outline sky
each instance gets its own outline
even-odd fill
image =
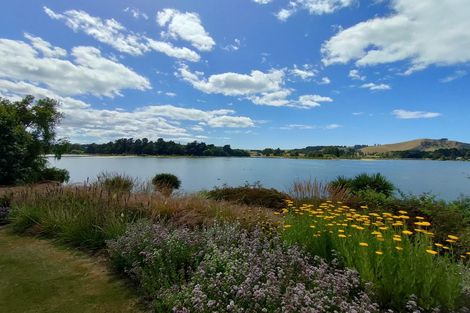
[[[57,135],[75,143],[107,142],[119,138],[161,138],[183,143],[195,140],[220,145],[251,149],[270,147],[287,149],[316,145],[384,144],[420,138],[447,138],[470,143],[470,1],[466,0],[228,0],[146,1],[103,0],[49,1],[4,1],[0,15],[0,97],[16,100],[28,94],[38,98],[49,97],[59,101],[63,119]]]

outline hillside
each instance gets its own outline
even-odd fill
[[[397,151],[407,151],[411,150],[420,151],[434,151],[440,149],[470,149],[470,144],[446,139],[418,139],[414,140],[392,144],[387,144],[362,148],[361,151],[367,154],[383,153]]]

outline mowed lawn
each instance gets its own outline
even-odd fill
[[[113,313],[142,312],[138,307],[137,300],[123,283],[112,277],[106,267],[84,254],[59,247],[48,241],[30,237],[24,237],[11,234],[4,226],[0,231],[0,311],[11,313],[54,313],[73,312],[82,313]]]

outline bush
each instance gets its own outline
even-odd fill
[[[382,174],[378,173],[369,175],[370,174],[363,173],[358,175],[353,178],[346,178],[342,176],[338,177],[329,184],[334,187],[340,189],[344,188],[348,189],[355,194],[364,191],[371,190],[383,194],[388,197],[392,196],[395,189],[395,186],[389,181]]]
[[[135,180],[128,176],[123,174],[107,173],[102,173],[98,175],[98,184],[104,189],[109,192],[114,193],[130,193],[135,185]]]
[[[41,171],[40,176],[40,180],[43,181],[50,181],[59,182],[61,183],[68,182],[70,178],[69,172],[67,170],[54,167],[50,168],[46,168]]]
[[[242,312],[250,313],[265,312],[284,312],[288,313],[303,312],[378,312],[378,308],[361,289],[361,283],[356,272],[349,270],[340,270],[330,266],[319,259],[312,259],[296,247],[288,247],[275,235],[266,234],[259,231],[248,232],[233,224],[219,225],[200,230],[177,229],[159,224],[153,225],[145,222],[129,228],[125,235],[117,240],[109,242],[110,252],[119,269],[125,271],[143,287],[147,294],[154,302],[156,312]]]
[[[294,181],[294,182],[289,190],[289,195],[297,201],[304,202],[306,201],[311,202],[320,202],[324,200],[328,199],[336,201],[347,201],[352,197],[348,189],[344,187],[337,187],[330,184],[326,184],[318,181],[309,179],[304,181]]]
[[[289,198],[287,194],[280,192],[275,189],[264,188],[259,185],[248,185],[238,187],[227,187],[217,188],[208,192],[208,198],[216,200],[223,200],[253,206],[259,206],[274,209],[282,209],[285,205],[285,200]]]
[[[178,177],[172,174],[166,173],[160,173],[162,174],[157,174],[152,180],[152,184],[154,185],[156,190],[167,196],[171,195],[171,194],[175,189],[179,189],[181,184],[181,182],[178,178]]]

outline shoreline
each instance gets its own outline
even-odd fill
[[[352,161],[442,161],[447,162],[451,161],[460,162],[470,162],[470,160],[463,159],[461,160],[449,160],[433,159],[425,158],[421,159],[417,158],[373,158],[369,157],[359,158],[310,158],[300,157],[278,156],[243,156],[239,157],[235,156],[202,156],[180,155],[147,155],[125,154],[64,154],[60,157],[112,157],[116,158],[118,157],[127,158],[132,157],[155,158],[192,158],[196,159],[205,158],[229,158],[240,159],[244,158],[263,159],[283,159],[296,160],[294,159],[303,160],[314,160],[337,161],[351,160]],[[55,156],[52,154],[48,154],[45,156],[49,158]]]

